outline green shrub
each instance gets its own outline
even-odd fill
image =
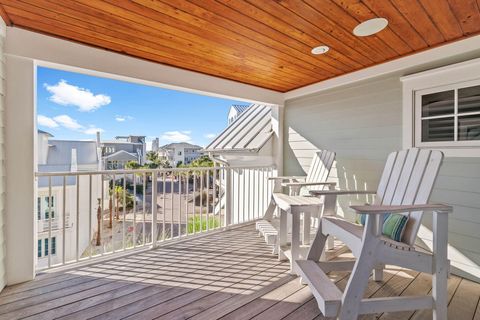
[[[213,229],[219,227],[220,225],[219,219],[216,217],[211,216],[206,219],[206,217],[202,217],[202,220],[200,224],[200,216],[194,216],[193,218],[189,218],[187,227],[188,233],[192,233],[207,230],[207,220],[208,222],[208,229]]]

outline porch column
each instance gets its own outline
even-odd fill
[[[283,156],[284,132],[284,105],[273,105],[272,108],[272,130],[274,131],[275,137],[273,147],[273,157],[277,175],[283,175],[283,162],[284,154]]]
[[[8,45],[6,51],[6,92],[5,133],[6,173],[6,266],[7,286],[33,279],[35,272],[35,259],[34,252],[36,237],[36,219],[34,219],[35,201],[35,181],[34,172],[36,142],[35,99],[35,71],[34,60],[8,54]]]
[[[2,19],[0,19],[0,292],[6,284],[6,233],[5,201],[6,201],[5,197],[6,193],[5,186],[6,175],[5,168],[5,152],[3,151],[5,148],[5,133],[4,129],[5,125],[5,102],[4,98],[5,92],[5,81],[4,42],[6,34],[6,25]]]

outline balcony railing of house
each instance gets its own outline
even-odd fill
[[[142,247],[154,247],[164,242],[191,237],[255,220],[262,217],[267,207],[274,186],[268,178],[273,176],[275,172],[273,167],[225,167],[119,170],[68,172],[36,172],[38,210],[43,210],[44,214],[34,213],[41,220],[37,225],[37,270],[41,270],[71,264],[115,254]]]

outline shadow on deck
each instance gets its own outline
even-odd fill
[[[161,247],[157,249],[138,253],[66,271],[41,274],[34,281],[5,288],[0,295],[0,319],[157,319],[306,319],[323,319],[308,288],[299,284],[298,279],[288,274],[288,263],[278,261],[271,251],[256,234],[253,225],[243,227]],[[424,294],[430,292],[430,276],[406,270],[387,268],[383,283],[370,282],[367,295],[377,297],[395,295]],[[480,285],[457,277],[449,279],[449,318],[464,319],[480,319],[478,304],[480,296]],[[364,319],[432,319],[429,311],[407,312],[368,316]],[[342,290],[348,281],[348,273],[335,273],[330,276]],[[333,255],[349,256],[340,246]]]

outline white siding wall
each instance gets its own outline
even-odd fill
[[[284,166],[285,174],[302,174],[307,171],[313,151],[317,149],[330,149],[337,153],[337,161],[331,175],[331,180],[337,181],[340,188],[376,189],[385,160],[389,152],[402,148],[402,86],[397,76],[363,83],[348,87],[329,91],[288,101],[285,109]],[[445,202],[454,206],[454,214],[449,221],[449,256],[452,261],[453,271],[458,274],[476,280],[480,280],[480,207],[480,158],[446,158],[442,167],[431,198],[432,202]],[[363,197],[341,198],[338,213],[353,217],[347,207],[353,202],[363,202],[370,200]],[[421,233],[422,240],[428,245],[431,237],[429,230],[431,226],[431,219],[427,214]]]
[[[6,273],[5,258],[6,254],[5,233],[5,164],[4,141],[4,87],[5,72],[4,74],[5,67],[4,52],[3,48],[6,30],[5,23],[0,18],[0,292],[6,284]]]

